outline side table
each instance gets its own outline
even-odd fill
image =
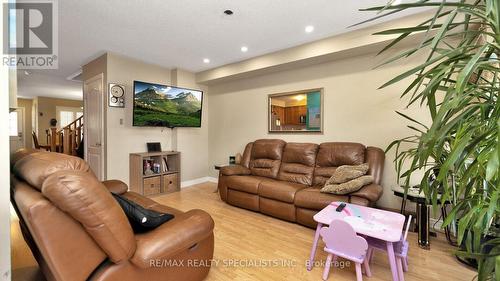
[[[430,207],[427,203],[426,198],[424,194],[419,192],[419,189],[413,188],[409,188],[406,195],[406,199],[405,200],[405,189],[400,186],[396,186],[392,188],[392,190],[396,196],[401,197],[403,200],[401,208],[401,214],[405,211],[406,204],[406,200],[409,200],[417,204],[417,214],[418,236],[418,243],[419,247],[426,249],[430,249]],[[441,211],[444,217],[446,216],[446,205],[450,202],[445,202],[445,206],[441,207]],[[450,235],[450,230],[448,226],[445,229],[447,240]],[[438,203],[440,203],[440,198],[438,198]]]
[[[409,188],[405,200],[404,196],[405,192],[404,188],[398,186],[393,188],[394,195],[402,198],[403,200],[401,210],[403,213],[406,206],[406,200],[416,203],[417,207],[417,214],[418,236],[418,244],[420,248],[430,249],[430,206],[427,205],[425,195]]]

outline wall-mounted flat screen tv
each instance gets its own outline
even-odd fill
[[[203,91],[176,87],[138,81],[134,81],[134,96],[133,119],[133,126],[164,127],[201,127]]]

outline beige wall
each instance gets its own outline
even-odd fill
[[[108,53],[107,58],[107,83],[119,83],[126,86],[126,103],[125,108],[109,108],[106,104],[107,166],[107,179],[119,179],[127,183],[129,182],[129,153],[146,151],[146,142],[161,142],[163,151],[172,149],[172,138],[177,144],[177,148],[181,153],[182,172],[181,177],[183,181],[193,180],[207,176],[208,148],[207,115],[205,104],[202,128],[177,128],[174,132],[168,128],[132,127],[133,95],[133,81],[136,80],[161,84],[175,84],[186,87],[199,88],[194,81],[194,74],[183,71],[175,71],[155,65],[145,63],[116,54]],[[175,73],[175,83],[170,76]],[[119,122],[123,119],[123,125]]]
[[[107,54],[103,54],[82,67],[82,77],[83,81],[89,80],[90,79],[102,73],[104,75],[104,79],[106,82]]]
[[[107,98],[105,98],[106,115],[106,119],[107,175],[107,179],[119,179],[127,183],[129,182],[129,154],[135,152],[142,152],[146,151],[146,142],[161,142],[162,148],[166,150],[170,149],[170,130],[165,128],[133,127],[132,122],[133,98],[133,81],[137,80],[161,84],[166,84],[170,83],[170,69],[148,64],[132,59],[114,54],[108,53],[107,58],[107,81],[105,85],[105,91],[107,94],[107,83],[118,83],[126,86],[125,108],[111,108],[107,106]],[[120,119],[124,121],[120,125]]]
[[[208,159],[208,119],[209,109],[207,105],[208,103],[208,87],[196,83],[194,73],[178,69],[172,70],[172,84],[181,87],[201,90],[204,92],[203,99],[202,123],[201,128],[178,128],[176,133],[177,137],[176,142],[177,150],[182,152],[181,162],[182,176],[182,181],[188,181],[203,178],[209,174]]]
[[[8,70],[8,78],[9,102],[9,106],[10,108],[14,108],[18,107],[17,102],[17,97],[18,87],[17,70],[13,68]]]
[[[395,111],[400,110],[421,120],[428,120],[426,112],[419,108],[404,109],[405,105],[399,97],[407,83],[403,83],[381,90],[376,90],[379,86],[417,63],[421,58],[413,59],[403,65],[397,64],[373,70],[374,66],[383,59],[370,54],[287,71],[210,86],[209,115],[210,122],[209,139],[209,165],[227,162],[228,156],[242,151],[247,142],[260,138],[279,138],[292,142],[311,142],[318,143],[332,141],[345,141],[358,142],[371,146],[376,146],[385,149],[392,140],[405,136],[410,132],[404,120],[396,115]],[[324,87],[324,134],[269,134],[267,124],[267,95],[277,93]],[[392,195],[391,187],[397,183],[393,162],[394,152],[389,152],[386,158],[383,181],[384,193],[378,204],[385,207],[399,208],[399,200]],[[211,171],[211,176],[216,176],[215,171]]]
[[[37,97],[36,100],[37,105],[38,133],[37,133],[39,140],[40,144],[47,144],[46,139],[46,130],[50,130],[50,120],[55,117],[59,123],[59,118],[56,114],[56,106],[71,107],[83,107],[83,101],[79,100],[71,100],[54,98],[42,97]]]
[[[18,98],[17,101],[17,107],[20,108],[24,108],[24,133],[25,148],[32,148],[33,146],[32,135],[33,128],[32,123],[32,112],[33,100],[31,99],[26,99]]]

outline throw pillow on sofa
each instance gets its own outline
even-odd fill
[[[111,193],[122,208],[126,215],[135,233],[140,233],[148,231],[153,229],[170,220],[174,218],[174,215],[166,213],[162,213],[147,209],[123,196]]]
[[[341,184],[325,184],[325,186],[319,191],[325,193],[330,193],[338,195],[343,195],[351,193],[357,191],[363,187],[364,186],[369,184],[373,182],[374,180],[373,176],[369,175],[365,175]]]
[[[356,165],[347,165],[339,166],[335,171],[329,180],[327,180],[326,184],[339,184],[344,183],[362,176],[366,175],[369,169],[369,167],[368,163],[362,163],[364,164]]]

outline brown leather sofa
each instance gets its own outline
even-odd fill
[[[220,171],[218,185],[220,196],[222,200],[232,205],[259,212],[310,227],[316,227],[313,216],[333,201],[342,201],[366,206],[375,204],[382,194],[383,189],[380,185],[383,171],[385,155],[381,148],[367,147],[358,143],[336,142],[323,143],[319,145],[310,143],[287,143],[283,140],[271,139],[260,139],[246,145],[240,165],[222,167]],[[320,189],[331,176],[337,167],[343,165],[356,165],[368,162],[369,168],[368,174],[374,176],[374,183],[363,187],[356,192],[346,195],[338,195],[319,193]]]
[[[214,248],[213,221],[209,214],[201,210],[192,210],[184,212],[162,205],[133,192],[127,192],[128,188],[122,181],[109,181],[99,182],[90,169],[86,162],[78,158],[56,153],[25,150],[15,154],[12,158],[11,200],[19,217],[23,235],[47,280],[69,281],[88,280],[96,281],[113,280],[125,281],[130,280],[203,280],[209,271]],[[148,232],[139,234],[134,233],[125,214],[109,192],[120,194],[149,209],[174,214],[175,218]]]

